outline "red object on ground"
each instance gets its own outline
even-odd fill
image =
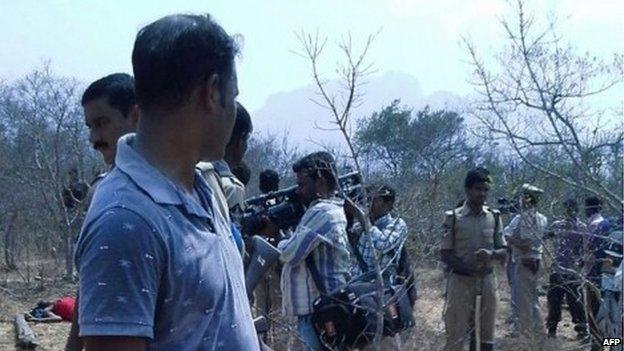
[[[54,303],[52,310],[53,313],[59,316],[66,321],[72,321],[73,318],[76,301],[74,297],[62,297]]]

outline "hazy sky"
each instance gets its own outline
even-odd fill
[[[425,1],[394,0],[380,1],[353,0],[333,1],[324,0],[208,1],[54,1],[0,0],[0,22],[2,30],[0,57],[0,77],[11,79],[21,76],[49,58],[54,72],[88,82],[113,72],[131,72],[130,56],[135,35],[138,29],[163,15],[180,12],[211,13],[229,33],[240,33],[244,38],[243,56],[238,65],[241,100],[251,110],[260,109],[269,95],[310,84],[311,78],[307,62],[292,52],[300,47],[294,34],[301,29],[330,36],[330,44],[349,31],[358,43],[368,34],[382,29],[369,55],[378,72],[401,71],[416,77],[425,93],[444,90],[465,94],[472,90],[466,81],[469,71],[466,52],[460,44],[461,35],[470,35],[482,50],[499,49],[503,38],[499,22],[499,17],[510,12],[506,1],[487,0]],[[616,51],[624,52],[624,0],[561,0],[529,2],[542,15],[555,12],[560,21],[561,33],[577,47],[603,56]],[[328,74],[339,59],[336,50],[327,50],[323,67]]]

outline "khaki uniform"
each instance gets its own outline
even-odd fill
[[[214,169],[219,176],[222,185],[223,193],[226,199],[230,213],[232,215],[238,212],[242,212],[245,208],[244,201],[245,203],[245,186],[232,173],[227,163],[223,159],[212,163]]]
[[[206,162],[199,162],[195,168],[199,169],[202,175],[210,187],[213,191],[219,205],[219,210],[225,219],[229,222],[230,218],[228,205],[223,189],[223,185],[219,176],[214,167],[212,163]]]
[[[244,209],[245,193],[245,186],[233,175],[224,161],[218,161],[213,163],[205,162],[200,162],[197,166],[212,189],[221,189],[216,193],[221,210],[227,213],[226,218],[236,219],[236,217],[241,215]],[[268,315],[273,311],[279,311],[281,303],[280,284],[280,269],[276,266],[269,270],[264,277],[260,281],[254,291],[254,305],[260,312]],[[243,233],[250,235],[257,233]]]
[[[445,350],[463,350],[464,340],[474,324],[474,308],[476,296],[480,293],[482,297],[480,317],[481,321],[480,339],[482,344],[493,345],[494,337],[497,296],[495,280],[495,275],[491,273],[481,278],[468,276],[452,272],[448,276],[444,318],[446,329],[446,343]],[[444,232],[441,244],[441,250],[450,250],[465,263],[476,266],[477,261],[475,252],[480,249],[499,249],[505,247],[505,241],[502,235],[499,213],[484,206],[481,212],[477,215],[471,215],[468,207],[465,203],[462,207],[445,213]]]

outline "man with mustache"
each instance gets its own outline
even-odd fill
[[[89,139],[92,145],[102,156],[109,169],[114,167],[117,141],[121,136],[134,131],[138,120],[138,108],[136,104],[136,97],[133,77],[124,73],[115,73],[97,80],[89,85],[83,94],[81,102],[85,116],[85,122],[89,131]],[[78,302],[77,300],[69,336],[65,347],[66,351],[75,351],[82,350],[83,346],[78,336]],[[88,208],[89,204],[98,183],[107,175],[104,173],[99,175],[91,184],[84,208]]]
[[[243,264],[231,235],[230,222],[220,212],[214,193],[195,167],[200,160],[211,162],[222,158],[234,124],[238,91],[235,64],[238,47],[234,39],[208,15],[172,15],[161,18],[141,29],[137,35],[132,55],[136,94],[141,117],[135,134],[126,135],[119,140],[114,168],[98,186],[78,241],[76,259],[80,280],[80,334],[88,351],[111,350],[258,350],[259,346],[244,285]]]
[[[89,130],[89,139],[92,145],[102,156],[106,164],[110,166],[114,165],[118,138],[125,134],[134,132],[138,119],[138,109],[136,102],[133,77],[123,72],[109,75],[94,82],[85,90],[81,101],[85,115],[85,122]]]

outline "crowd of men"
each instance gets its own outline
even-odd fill
[[[135,77],[120,73],[109,75],[90,84],[83,94],[82,103],[91,143],[110,168],[92,182],[87,195],[80,197],[89,207],[74,252],[79,279],[78,304],[66,350],[256,350],[266,347],[256,333],[251,316],[269,312],[281,306],[284,315],[296,317],[298,337],[303,348],[323,350],[312,320],[312,305],[321,290],[334,291],[363,269],[352,261],[352,245],[362,248],[364,261],[372,267],[372,258],[379,255],[384,264],[391,265],[406,238],[405,222],[390,215],[396,193],[386,184],[369,189],[370,212],[350,200],[337,197],[337,174],[333,156],[324,152],[310,154],[293,165],[292,169],[297,179],[297,195],[307,210],[299,224],[286,234],[265,216],[262,233],[242,233],[240,225],[250,173],[243,160],[253,128],[249,114],[235,99],[238,94],[235,60],[238,50],[236,43],[210,16],[174,15],[162,18],[139,30],[131,57]],[[281,250],[280,266],[270,271],[259,286],[251,303],[245,292],[244,263],[247,235],[262,234]],[[279,188],[278,172],[267,170],[260,175],[261,192],[272,192]],[[310,256],[316,261],[324,289],[314,286],[305,262]],[[356,232],[347,233],[347,215],[353,215],[358,224]],[[359,240],[367,229],[373,241]]]
[[[459,207],[447,212],[441,246],[441,259],[447,265],[448,279],[444,317],[447,336],[445,350],[463,350],[465,339],[470,337],[470,349],[490,350],[494,348],[495,319],[497,308],[498,293],[494,275],[493,262],[507,263],[508,280],[510,289],[511,336],[520,336],[535,348],[544,343],[544,337],[556,338],[564,297],[567,303],[578,339],[583,344],[591,344],[592,350],[602,350],[605,333],[598,325],[601,290],[610,289],[601,283],[602,272],[612,273],[622,260],[622,242],[609,237],[612,225],[601,215],[602,203],[598,197],[588,197],[584,200],[586,221],[578,217],[579,204],[574,198],[565,199],[561,210],[561,219],[549,224],[547,218],[537,210],[543,190],[531,184],[523,184],[517,192],[515,202],[503,213],[484,204],[493,179],[486,169],[479,168],[468,173],[465,181],[466,201]],[[544,266],[544,244],[550,237],[555,239],[547,296],[548,314],[545,322],[541,316],[539,302],[540,289],[539,278]],[[511,216],[506,222],[501,218]]]
[[[261,233],[243,233],[241,226],[250,171],[243,160],[253,128],[250,115],[236,99],[238,92],[235,59],[239,51],[234,39],[208,15],[173,15],[159,19],[138,31],[132,54],[133,75],[116,73],[95,81],[83,92],[82,103],[90,141],[110,168],[92,183],[85,198],[89,208],[76,244],[75,259],[79,277],[78,303],[66,350],[256,350],[268,348],[254,329],[253,316],[281,313],[296,320],[296,333],[303,349],[325,350],[314,320],[314,304],[320,294],[341,289],[353,278],[379,269],[385,287],[393,285],[399,277],[410,282],[404,247],[408,230],[405,222],[393,213],[397,191],[385,183],[366,187],[367,198],[359,203],[341,194],[334,157],[326,152],[314,152],[292,164],[299,200],[306,210],[296,227],[283,231],[268,217],[264,217]],[[576,218],[577,206],[573,200],[565,201],[566,218],[551,225],[536,209],[541,190],[528,184],[522,188],[518,213],[505,227],[502,213],[485,205],[492,178],[481,168],[469,172],[465,180],[466,202],[446,213],[441,248],[442,261],[449,267],[445,318],[448,350],[462,349],[464,337],[472,332],[472,348],[493,349],[497,296],[493,267],[496,261],[504,263],[510,248],[510,279],[515,326],[527,336],[543,326],[537,306],[538,290],[537,272],[541,269],[543,236],[552,227],[560,241],[549,297],[548,333],[554,335],[561,316],[561,301],[565,295],[581,339],[589,333],[573,267],[580,252],[596,252],[597,242],[585,239],[605,234],[608,225],[600,215],[600,205],[594,197],[585,201],[591,217],[587,224]],[[249,236],[260,234],[280,250],[280,263],[266,274],[250,299],[245,290],[244,268]],[[267,194],[280,189],[278,172],[267,169],[259,175],[260,191]],[[400,337],[386,335],[381,341],[383,350],[401,349]],[[599,275],[598,260],[584,261],[592,269],[584,276],[593,282]],[[596,295],[588,295],[592,304],[597,304]]]

